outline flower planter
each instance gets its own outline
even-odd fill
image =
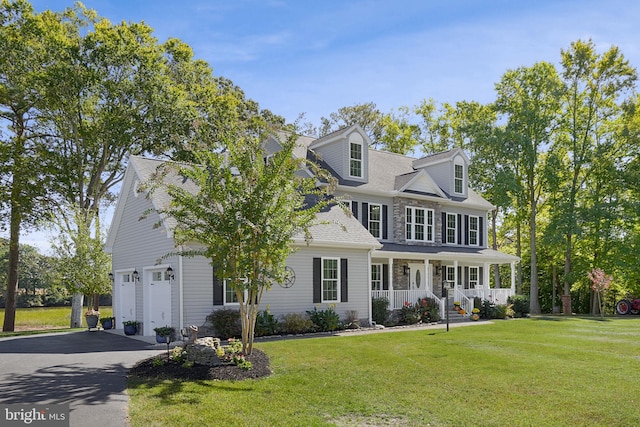
[[[98,322],[99,317],[96,315],[86,315],[85,318],[85,320],[89,329],[96,328],[97,328]]]
[[[109,318],[101,321],[103,329],[108,330],[112,329],[113,327],[113,319]]]
[[[124,325],[124,331],[125,335],[135,335],[137,332],[137,326],[133,325]]]
[[[156,342],[160,344],[166,344],[167,342],[167,337],[156,334]]]

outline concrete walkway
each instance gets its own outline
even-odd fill
[[[119,335],[118,331],[80,331],[5,338],[0,338],[0,404],[23,404],[27,403],[50,404],[70,404],[70,427],[93,425],[103,427],[121,427],[129,425],[127,412],[128,398],[126,391],[126,371],[138,361],[166,350],[166,346],[151,343],[154,337],[135,339]]]

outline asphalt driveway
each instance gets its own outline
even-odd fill
[[[102,331],[82,331],[76,332],[5,338],[0,339],[0,404],[70,404],[70,426],[98,425],[102,427],[120,427],[129,425],[127,413],[128,396],[126,392],[126,373],[137,361],[161,353],[165,347]]]

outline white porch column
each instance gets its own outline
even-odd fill
[[[458,274],[458,261],[456,260],[454,260],[454,288],[457,289],[458,289],[458,283],[459,279]]]
[[[426,289],[430,291],[431,292],[433,292],[433,280],[432,273],[430,269],[429,259],[425,259],[424,262],[425,275],[426,277],[425,283]]]
[[[389,301],[390,309],[393,310],[395,305],[394,297],[393,282],[393,258],[388,258],[388,281],[389,287],[388,285],[389,295]]]
[[[372,260],[372,254],[373,250],[371,249],[368,253],[368,271],[367,275],[368,281],[367,279],[368,285],[368,324],[372,326],[372,276],[371,272]]]
[[[487,299],[487,295],[489,294],[490,284],[489,285],[490,279],[490,264],[488,263],[484,263],[483,266],[483,299]]]
[[[511,291],[514,296],[515,294],[515,287],[516,279],[515,281],[516,274],[515,261],[511,262]]]

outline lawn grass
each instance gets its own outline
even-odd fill
[[[48,332],[69,329],[70,324],[71,306],[63,307],[43,307],[21,308],[16,309],[15,329],[16,333],[0,333],[0,337],[15,335],[24,332],[44,331]],[[112,315],[112,307],[100,307],[101,317],[108,317]],[[4,321],[4,310],[0,310],[0,326]]]
[[[262,342],[255,346],[269,354],[274,374],[268,378],[238,382],[214,381],[129,381],[130,411],[133,426],[168,425],[283,426],[428,426],[622,426],[637,425],[640,419],[640,404],[635,381],[640,371],[640,317],[605,319],[540,317],[455,327],[449,332],[439,329],[407,330],[400,332]]]

